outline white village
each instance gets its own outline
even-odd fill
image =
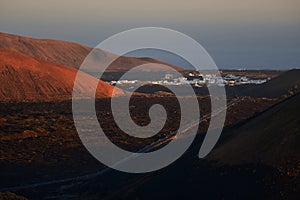
[[[176,77],[172,74],[167,73],[159,80],[150,81],[132,80],[128,80],[124,79],[116,81],[110,81],[111,86],[112,85],[130,85],[132,86],[137,85],[150,84],[167,85],[178,86],[187,85],[191,85],[195,87],[212,86],[216,85],[219,86],[232,86],[250,84],[261,84],[267,82],[268,79],[252,79],[248,78],[245,76],[236,76],[231,74],[227,74],[227,75],[223,77],[219,75],[213,74],[195,74],[191,72],[186,76],[180,77]]]

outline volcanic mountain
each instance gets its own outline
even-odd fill
[[[39,60],[24,54],[9,50],[0,48],[0,101],[47,101],[71,99],[73,88],[75,78],[78,72],[84,80],[84,84],[79,85],[76,95],[81,95],[91,91],[91,84],[98,84],[96,95],[97,98],[106,97],[111,97],[114,87],[89,75],[67,66],[63,66],[49,62]],[[117,89],[115,95],[120,95],[124,94],[123,90]]]
[[[274,166],[283,165],[289,161],[294,160],[296,165],[299,165],[300,161],[300,117],[299,113],[300,107],[300,95],[299,93],[272,107],[254,118],[253,118],[230,133],[232,136],[227,139],[209,155],[209,159],[215,160],[221,163],[232,165],[239,164],[262,164]]]
[[[78,69],[86,57],[92,50],[92,48],[76,43],[58,40],[46,39],[37,39],[14,35],[0,32],[0,48],[4,48],[22,53],[43,61],[52,62],[61,65],[69,66]],[[162,71],[166,70],[166,66],[160,65],[163,64],[169,66],[179,71],[184,69],[183,68],[171,65],[158,60],[147,58],[140,58],[121,56],[112,63],[107,71],[127,71],[132,68],[140,65],[145,64],[152,63],[152,70]],[[113,57],[117,57],[117,55],[108,52],[97,48],[97,60],[100,65],[109,59]]]

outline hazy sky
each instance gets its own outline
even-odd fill
[[[94,46],[111,35],[132,28],[147,26],[159,26],[178,30],[192,37],[205,47],[220,68],[291,68],[300,67],[300,0],[173,0],[88,0],[84,1],[68,0],[0,0],[0,31],[34,37],[59,39],[79,42],[90,46]]]

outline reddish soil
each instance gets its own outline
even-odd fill
[[[89,75],[70,67],[58,65],[53,63],[38,60],[29,56],[16,52],[4,49],[0,49],[0,101],[41,101],[60,100],[71,99],[73,88],[75,78],[78,72],[85,81],[86,82],[78,87],[78,95],[91,90],[90,85],[99,83],[96,94],[96,97],[100,98],[105,97],[111,97],[114,87]],[[116,95],[123,94],[123,90],[117,89]]]
[[[88,54],[89,54],[93,48],[76,43],[58,40],[48,39],[37,39],[4,33],[0,33],[0,48],[4,48],[22,53],[43,61],[47,61],[55,63],[72,67],[78,69]],[[177,70],[183,70],[183,68],[171,65],[154,59],[148,58],[141,58],[129,57],[121,56],[114,62],[110,66],[109,71],[127,71],[132,68],[144,64],[149,63],[153,63],[151,68],[158,70],[165,70],[165,66],[161,65],[162,64],[169,66]],[[100,49],[97,52],[97,58],[100,58],[101,63],[103,63],[109,58],[116,55]]]

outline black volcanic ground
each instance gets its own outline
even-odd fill
[[[197,156],[199,146],[196,142],[201,142],[203,137],[200,135],[194,144],[185,155],[172,165],[159,171],[142,175],[131,175],[113,171],[92,181],[85,182],[78,187],[73,187],[82,191],[81,196],[88,198],[105,197],[108,199],[126,199],[130,198],[147,199],[177,199],[190,198],[219,199],[299,199],[300,195],[300,182],[299,175],[300,171],[299,142],[300,133],[299,129],[300,116],[298,115],[300,95],[297,94],[273,106],[254,117],[224,131],[223,136],[219,144],[215,149],[206,159],[200,160]],[[75,190],[69,190],[70,193],[76,193]]]
[[[30,187],[26,189],[12,189],[8,190],[32,199],[44,199],[48,198],[61,199],[126,199],[130,198],[147,199],[173,198],[178,199],[198,196],[204,198],[217,199],[228,198],[232,199],[293,198],[299,197],[299,135],[299,94],[297,94],[299,82],[298,76],[289,76],[300,72],[295,70],[291,73],[287,72],[265,84],[257,87],[259,91],[266,87],[277,96],[268,97],[244,96],[239,92],[240,88],[235,87],[235,94],[239,94],[242,99],[228,109],[224,131],[221,140],[213,152],[204,160],[200,160],[197,156],[201,142],[205,134],[209,119],[200,123],[198,137],[185,155],[173,164],[159,171],[145,174],[128,174],[110,170],[103,175],[91,178],[70,181],[42,186]],[[105,168],[102,164],[96,161],[83,147],[78,137],[74,126],[70,100],[61,102],[17,103],[0,103],[1,141],[0,150],[1,154],[0,163],[1,176],[0,181],[1,189],[28,184],[74,177],[95,172]],[[154,103],[160,103],[166,106],[170,116],[169,122],[159,136],[149,139],[147,143],[151,142],[171,132],[173,128],[172,123],[176,117],[177,109],[176,98],[169,95],[165,96],[158,93],[147,96],[137,96],[132,99],[132,116],[138,124],[148,123],[147,109]],[[125,136],[114,124],[109,107],[109,99],[99,99],[96,103],[97,114],[111,140],[125,149],[134,151],[146,145],[142,142]],[[199,91],[199,104],[203,115],[209,113],[210,102],[208,97]],[[229,94],[228,99],[229,104],[237,99]],[[282,80],[286,93],[279,92],[282,87]]]

